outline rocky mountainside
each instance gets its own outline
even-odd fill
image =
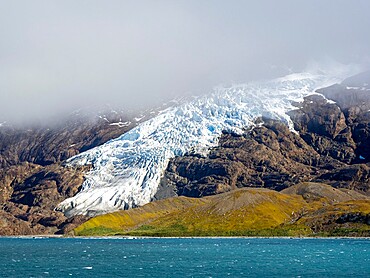
[[[355,203],[356,210],[348,211],[350,221],[357,212],[366,216],[370,182],[370,92],[367,81],[370,74],[365,73],[346,80],[339,84],[313,91],[319,85],[333,83],[326,76],[294,75],[264,83],[243,85],[224,90],[163,111],[150,111],[144,115],[133,117],[115,112],[99,116],[92,120],[77,116],[58,126],[20,129],[4,125],[0,127],[0,234],[38,234],[67,233],[93,215],[115,210],[138,206],[154,200],[177,196],[200,197],[228,192],[243,187],[261,187],[279,191],[292,189],[286,194],[302,195],[307,202],[321,198],[320,191],[333,202],[364,199],[365,205]],[[325,221],[333,221],[333,217],[326,218],[321,214],[315,218],[312,212],[308,227],[322,231],[321,227]],[[348,191],[345,196],[334,188]],[[334,211],[347,206],[332,207]],[[312,185],[326,183],[325,187]]]
[[[65,229],[69,230],[77,223],[81,223],[87,217],[77,217],[69,220],[60,212],[54,211],[56,205],[65,199],[73,196],[79,191],[84,179],[84,173],[88,172],[89,166],[72,168],[64,166],[65,160],[77,154],[102,144],[114,138],[131,129],[156,114],[157,110],[151,110],[135,114],[109,109],[99,113],[88,111],[78,111],[72,114],[67,118],[53,125],[48,125],[25,127],[6,125],[0,126],[0,234],[45,234],[62,233]]]
[[[218,88],[209,94],[194,98],[177,106],[170,108],[119,137],[107,143],[75,156],[68,161],[70,166],[92,165],[80,192],[76,196],[67,199],[58,205],[57,209],[64,212],[67,216],[82,215],[93,216],[122,209],[126,209],[143,205],[153,200],[157,191],[161,178],[171,158],[182,156],[187,153],[193,153],[199,155],[208,153],[209,149],[218,145],[219,139],[223,132],[242,135],[246,128],[255,125],[254,120],[258,117],[263,116],[282,121],[293,131],[294,125],[287,112],[295,108],[292,103],[303,100],[303,98],[313,93],[315,89],[332,84],[341,79],[341,74],[321,73],[304,73],[294,74],[267,81],[252,82],[247,84],[235,85],[229,88]]]
[[[289,112],[296,132],[291,131],[286,125],[279,121],[266,118],[261,118],[256,122],[256,126],[241,135],[227,133],[223,134],[217,147],[211,149],[210,153],[206,156],[194,155],[187,155],[171,159],[161,183],[160,189],[157,193],[157,198],[180,195],[198,197],[216,194],[242,187],[263,187],[280,191],[298,183],[307,181],[322,182],[337,188],[353,189],[370,196],[370,90],[367,86],[366,81],[370,76],[368,72],[346,80],[341,84],[318,90],[321,95],[312,95],[305,97],[303,103],[295,103],[297,109]]]
[[[154,110],[146,111],[139,115],[132,112],[120,111],[113,110],[107,107],[102,108],[94,108],[76,111],[65,118],[52,123],[41,124],[30,126],[23,126],[7,124],[3,124],[0,128],[0,168],[3,168],[25,162],[33,163],[44,166],[63,161],[75,155],[102,144],[113,138],[118,136],[134,127],[158,113]],[[94,112],[94,109],[100,110],[103,112]]]

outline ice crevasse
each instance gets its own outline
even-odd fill
[[[67,162],[68,166],[85,165],[91,164],[92,168],[85,176],[85,180],[79,193],[72,197],[65,200],[56,207],[68,216],[82,214],[92,216],[114,211],[143,205],[151,201],[157,190],[161,177],[165,170],[170,158],[183,155],[188,152],[206,152],[211,147],[217,146],[219,138],[223,131],[238,133],[243,133],[243,129],[251,125],[257,117],[264,116],[275,119],[280,119],[293,129],[293,125],[287,113],[290,110],[295,109],[292,103],[302,101],[305,96],[313,93],[318,88],[330,85],[339,82],[343,78],[319,74],[300,73],[264,82],[257,82],[216,89],[210,94],[198,97],[174,107],[168,108],[157,116],[139,125],[135,128],[115,139],[71,158]]]

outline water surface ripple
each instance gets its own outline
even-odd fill
[[[136,239],[116,238],[0,238],[0,277],[7,277],[156,277],[308,277],[370,277],[370,239],[300,239],[278,238],[140,238]]]

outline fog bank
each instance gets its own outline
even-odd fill
[[[159,104],[164,101],[180,95],[196,95],[210,91],[215,85],[245,82],[252,80],[265,79],[303,70],[314,61],[319,64],[331,64],[335,61],[358,64],[365,68],[369,65],[370,41],[370,19],[368,15],[370,1],[291,1],[256,1],[252,4],[243,0],[219,1],[121,1],[117,0],[99,1],[41,1],[0,0],[0,121],[39,119],[69,112],[80,107],[105,103],[132,109],[136,109]]]

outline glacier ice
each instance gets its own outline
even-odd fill
[[[151,201],[157,190],[158,184],[170,158],[183,155],[189,151],[198,152],[206,152],[209,148],[217,145],[219,137],[223,131],[242,133],[244,128],[251,125],[256,117],[263,116],[282,120],[293,130],[293,125],[286,112],[295,108],[291,105],[293,101],[302,101],[304,96],[314,93],[315,89],[335,83],[342,80],[323,74],[295,74],[265,82],[257,82],[233,86],[229,88],[218,88],[208,95],[198,97],[161,112],[158,116],[140,124],[135,128],[115,139],[71,158],[67,162],[70,166],[92,164],[92,169],[86,175],[86,179],[79,193],[59,204],[57,209],[63,211],[67,217],[79,214],[96,215],[143,205]]]

